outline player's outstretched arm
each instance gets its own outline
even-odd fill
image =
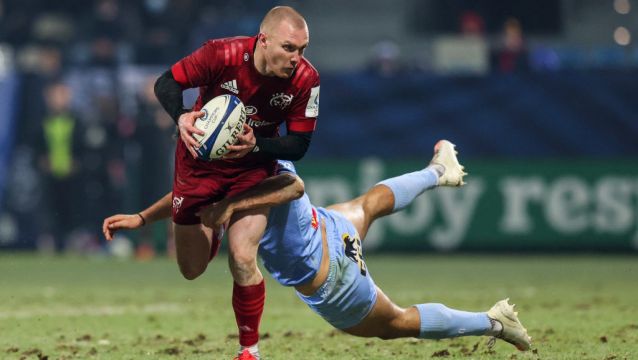
[[[102,230],[105,237],[108,241],[112,240],[115,233],[120,230],[125,229],[136,229],[144,225],[144,220],[137,214],[118,214],[109,217],[104,220]]]
[[[298,176],[288,173],[271,177],[266,179],[256,186],[236,197],[228,198],[204,208],[198,213],[204,225],[215,229],[224,224],[229,220],[233,213],[280,205],[300,198],[304,193],[304,183]]]
[[[105,237],[109,241],[113,239],[113,235],[119,230],[126,229],[136,229],[143,226],[147,223],[151,223],[171,216],[172,196],[172,192],[171,191],[151,206],[137,214],[119,214],[108,217],[104,220],[102,230]]]

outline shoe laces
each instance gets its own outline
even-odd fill
[[[503,330],[505,329],[502,329],[499,334],[490,337],[487,342],[486,344],[489,350],[493,350],[492,349],[495,345],[495,344],[498,338],[508,343],[513,345],[518,348],[518,344],[514,341],[503,336]]]
[[[504,339],[503,334],[505,328],[503,323],[495,319],[489,318],[491,324],[492,329],[497,321],[500,325],[501,323],[501,328],[498,334],[492,336],[488,339],[487,344],[488,349],[491,350],[495,345],[497,339]]]

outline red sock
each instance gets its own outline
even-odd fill
[[[241,286],[234,282],[232,303],[235,314],[236,320],[239,330],[239,341],[241,346],[251,346],[257,343],[259,339],[259,325],[264,306],[265,298],[265,285],[263,279],[259,284],[248,286]]]

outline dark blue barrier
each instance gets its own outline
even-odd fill
[[[19,82],[19,77],[15,74],[11,73],[4,76],[0,76],[0,206],[2,203],[4,185],[7,177],[7,173],[6,169],[8,168],[15,137],[14,131],[14,127],[16,108],[16,95]]]
[[[388,158],[429,156],[432,144],[439,138],[450,138],[462,148],[466,156],[500,158],[533,157],[628,157],[638,155],[638,103],[636,99],[638,70],[571,72],[532,74],[494,75],[483,77],[440,77],[424,74],[408,74],[385,78],[370,74],[322,74],[322,84],[320,117],[309,155],[314,158],[347,156],[354,158],[371,155]]]

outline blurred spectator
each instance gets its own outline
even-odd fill
[[[79,168],[79,157],[81,141],[82,124],[70,110],[71,89],[65,84],[60,82],[55,82],[44,89],[46,111],[42,123],[42,137],[40,153],[40,167],[44,176],[46,205],[51,210],[47,213],[51,216],[47,222],[47,227],[54,239],[56,251],[60,251],[64,249],[67,236],[77,225],[77,215],[81,208],[80,201],[82,194],[77,191],[77,176]]]
[[[140,64],[158,64],[163,65],[174,63],[180,55],[189,50],[184,48],[188,41],[188,31],[197,24],[189,20],[197,17],[194,1],[174,0],[143,0],[141,6],[141,25],[143,30],[136,46],[136,62]]]
[[[500,42],[493,54],[493,68],[498,72],[505,73],[509,73],[517,71],[525,71],[529,70],[528,53],[524,39],[522,27],[519,21],[514,18],[508,18],[504,24]]]
[[[100,220],[103,215],[122,204],[124,193],[128,188],[126,168],[124,162],[125,138],[134,135],[135,124],[132,120],[122,117],[118,99],[119,91],[116,71],[101,67],[70,72],[67,78],[73,90],[73,107],[83,125],[80,147],[80,162],[82,166],[76,191],[82,195],[82,202],[79,206],[82,225],[96,240],[99,235]]]
[[[30,30],[34,18],[33,14],[36,13],[41,4],[41,0],[32,0],[10,1],[2,0],[0,3],[0,41],[5,42],[5,41],[14,46],[20,46],[29,42],[31,33]]]
[[[220,9],[212,4],[208,4],[202,8],[198,15],[198,20],[194,25],[191,32],[189,42],[189,49],[195,49],[202,45],[207,40],[212,38],[223,37],[227,30],[223,28],[225,25],[222,20],[223,16]]]
[[[141,196],[144,206],[149,205],[168,192],[172,185],[172,164],[175,142],[174,135],[176,130],[174,122],[158,102],[154,92],[155,76],[150,76],[139,95],[139,111],[137,115],[138,128],[137,137],[141,147],[144,172]]]
[[[467,10],[462,13],[460,17],[460,25],[459,23],[461,34],[464,36],[484,37],[485,31],[485,25],[483,17],[478,13],[471,10]]]
[[[139,28],[139,18],[137,13],[132,5],[128,3],[122,3],[117,0],[96,0],[93,7],[89,13],[84,19],[81,30],[86,42],[88,42],[88,60],[90,64],[99,66],[112,67],[121,61],[129,61],[131,56],[129,46],[137,40],[141,31]]]
[[[138,112],[136,117],[137,123],[136,138],[141,151],[138,161],[137,167],[144,170],[139,175],[139,206],[148,206],[167,193],[172,188],[173,160],[175,141],[174,135],[176,130],[174,122],[159,103],[154,93],[154,84],[157,76],[148,76],[138,96]],[[138,247],[138,251],[151,247],[163,251],[165,247],[166,233],[170,227],[167,223],[159,222],[143,228],[141,234],[142,238]]]
[[[100,219],[106,211],[120,205],[127,189],[128,181],[124,159],[127,148],[127,140],[135,133],[135,123],[129,119],[122,116],[120,112],[118,98],[118,90],[116,86],[111,87],[113,92],[104,92],[109,86],[92,93],[87,101],[91,101],[93,105],[94,117],[88,121],[87,130],[84,141],[83,158],[84,167],[83,175],[84,193],[87,200],[85,223],[90,230],[99,230]],[[105,80],[113,80],[108,72],[104,72]],[[91,76],[96,77],[97,72]],[[97,208],[95,204],[101,204]]]
[[[61,46],[68,44],[73,39],[73,35],[75,31],[74,24],[67,14],[60,14],[45,12],[38,16],[34,22],[32,28],[32,38],[37,41],[42,41],[47,42]]]
[[[368,70],[373,73],[383,77],[391,77],[403,71],[403,65],[400,56],[401,55],[399,46],[393,41],[387,40],[385,41],[381,41],[374,45],[372,49],[372,56],[368,66]]]
[[[201,4],[201,8],[196,13],[197,21],[193,24],[190,36],[190,44],[191,50],[198,48],[204,42],[209,39],[214,38],[228,37],[240,35],[252,36],[258,33],[263,13],[281,3],[270,0],[246,0],[239,2],[205,2]],[[293,5],[289,1],[287,5]]]
[[[558,71],[561,67],[561,61],[558,52],[550,47],[546,46],[539,45],[534,48],[530,51],[529,60],[530,69],[532,69],[535,71]]]
[[[63,57],[62,53],[58,47],[49,45],[44,46],[36,45],[32,45],[30,46],[25,46],[18,55],[18,65],[20,69],[26,73],[34,75],[40,79],[40,81],[45,81],[59,77],[63,63]]]

